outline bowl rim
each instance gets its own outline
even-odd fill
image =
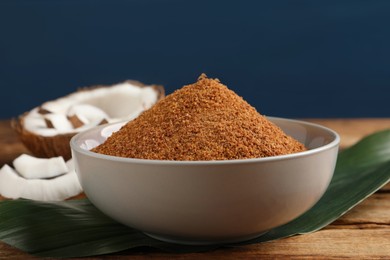
[[[281,155],[257,158],[256,158],[225,160],[194,161],[161,160],[130,158],[114,156],[96,153],[89,150],[84,149],[77,145],[77,141],[80,137],[82,135],[90,131],[92,131],[112,125],[119,124],[124,122],[111,123],[98,126],[78,133],[71,138],[70,143],[71,150],[85,155],[87,156],[110,161],[143,164],[176,165],[202,165],[207,166],[223,164],[242,164],[266,162],[295,159],[310,156],[339,146],[340,141],[340,137],[338,133],[331,129],[322,125],[301,120],[278,117],[266,116],[266,118],[272,120],[280,120],[286,122],[304,125],[314,127],[322,130],[330,134],[334,138],[331,142],[322,146],[301,152],[294,153],[285,155]]]

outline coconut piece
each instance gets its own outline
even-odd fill
[[[54,126],[51,121],[46,118],[44,118],[46,125],[48,128],[54,128]]]
[[[7,164],[0,169],[0,194],[6,198],[15,199],[22,198],[34,200],[49,201],[61,201],[79,194],[83,191],[82,190],[76,174],[74,170],[70,171],[67,173],[58,177],[50,179],[26,179],[18,175],[16,171]]]
[[[39,158],[34,157],[26,154],[23,154],[17,158],[13,161],[13,165],[16,171],[23,177],[27,179],[33,179],[52,178],[63,174],[69,171],[69,170],[63,158],[64,157],[55,157],[47,159]]]
[[[106,122],[115,122],[132,120],[144,111],[148,109],[164,96],[164,89],[162,86],[152,85],[147,86],[139,82],[133,81],[126,81],[122,83],[110,86],[98,86],[85,88],[61,98],[51,101],[46,102],[14,119],[11,124],[19,135],[21,140],[24,144],[35,156],[48,158],[52,157],[63,156],[65,160],[71,159],[71,155],[69,143],[72,136],[77,133]],[[85,111],[80,108],[87,108]],[[103,114],[108,115],[103,118]]]
[[[71,116],[67,116],[68,119],[73,126],[75,128],[76,128],[80,127],[84,125],[84,123],[77,115],[73,115]]]
[[[68,169],[68,171],[72,171],[75,170],[74,163],[73,159],[71,159],[67,161],[66,164],[66,165]]]
[[[106,119],[104,119],[99,123],[97,124],[100,125],[101,125],[109,123]]]
[[[75,171],[71,171],[54,179],[37,180],[39,179],[31,180],[25,180],[26,182],[25,188],[21,193],[20,197],[34,200],[51,201],[61,201],[77,195],[81,193],[82,191],[77,175]]]
[[[51,112],[41,107],[39,107],[37,112],[42,115],[48,114],[51,113]]]
[[[90,124],[94,126],[98,125],[101,122],[110,117],[102,110],[95,106],[87,104],[78,104],[70,107],[67,113],[68,117],[71,116],[77,116],[83,123],[83,125],[87,125]]]
[[[44,118],[52,124],[48,125],[49,128],[55,128],[58,132],[59,133],[65,133],[73,131],[73,126],[65,114],[56,114],[52,113],[44,115]]]
[[[92,139],[88,139],[84,141],[80,146],[81,148],[86,150],[90,150],[96,147],[100,144],[98,141]]]
[[[13,168],[12,169],[9,165],[5,164],[0,170],[0,194],[5,197],[7,198],[14,199],[20,198],[20,195],[24,189],[26,183],[23,178],[20,177]]]
[[[121,123],[112,125],[108,125],[108,126],[103,128],[101,131],[101,136],[107,139],[108,137],[112,135],[112,133],[117,132],[115,131],[121,130],[119,129],[127,123],[125,122]],[[90,150],[89,148],[88,150]]]

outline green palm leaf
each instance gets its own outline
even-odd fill
[[[138,231],[119,224],[107,217],[98,210],[86,199],[53,203],[48,203],[25,200],[6,201],[0,202],[0,240],[29,253],[43,256],[62,257],[73,257],[106,254],[139,247],[152,247],[171,252],[192,252],[212,249],[219,246],[184,246],[162,242],[151,238]],[[327,191],[318,203],[310,210],[298,218],[280,227],[274,229],[257,239],[234,245],[257,243],[315,231],[327,225],[339,217],[387,183],[390,179],[390,129],[368,136],[352,147],[340,153],[338,159],[334,176]]]

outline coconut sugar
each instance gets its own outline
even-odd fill
[[[112,134],[104,143],[93,149],[94,152],[109,155],[122,157],[161,160],[195,161],[206,160],[228,160],[267,157],[294,153],[306,150],[304,145],[287,135],[277,126],[258,113],[255,108],[251,106],[239,96],[230,90],[217,79],[212,79],[202,74],[196,83],[185,86],[162,99],[150,109],[144,112],[140,116],[124,125],[120,130]]]

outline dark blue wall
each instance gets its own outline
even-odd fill
[[[45,101],[67,94],[82,86],[114,83],[133,78],[148,83],[164,84],[169,93],[185,84],[193,82],[201,72],[220,79],[264,114],[287,117],[389,117],[390,69],[390,1],[272,1],[140,0],[126,1],[46,0],[4,1],[0,2],[0,118],[13,117]]]

